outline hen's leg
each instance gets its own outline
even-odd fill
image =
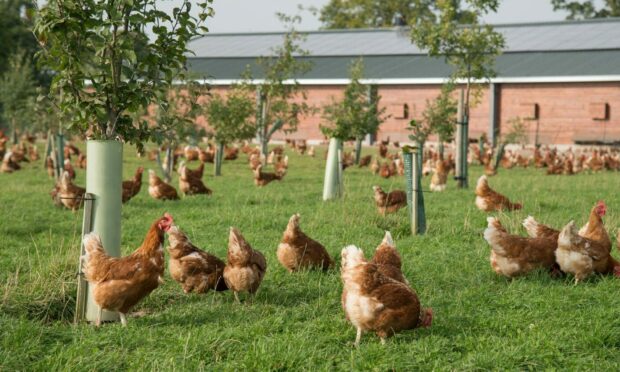
[[[360,343],[362,335],[362,329],[358,327],[357,330],[356,338],[355,343],[355,347],[358,347]]]
[[[124,328],[125,326],[126,328],[127,324],[126,314],[119,312],[121,323]]]
[[[237,303],[241,303],[240,302],[238,295],[238,292],[236,291],[232,292],[234,293],[234,296]]]
[[[101,325],[101,321],[103,309],[101,308],[103,307],[99,307],[97,317],[95,322],[95,326],[98,327]]]
[[[381,337],[380,340],[381,344],[384,345],[386,344],[386,339],[383,337]]]

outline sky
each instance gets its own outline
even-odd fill
[[[328,3],[328,0],[215,0],[213,5],[215,12],[215,17],[209,20],[207,25],[210,31],[216,33],[278,31],[283,29],[275,15],[276,11],[288,14],[296,14],[298,10],[298,4],[302,3],[305,8],[313,6],[319,8]],[[525,22],[558,21],[565,19],[567,13],[561,12],[554,12],[551,5],[551,0],[502,0],[498,13],[487,16],[485,20],[490,23],[518,23]],[[302,13],[303,22],[297,29],[305,31],[318,29],[321,25],[317,17],[306,11]]]

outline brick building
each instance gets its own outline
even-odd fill
[[[563,144],[601,142],[605,143],[620,142],[620,19],[501,25],[495,26],[506,38],[506,49],[496,62],[497,77],[483,83],[483,93],[479,102],[471,111],[470,136],[475,139],[484,131],[491,137],[506,131],[511,120],[521,118],[528,129],[530,142]],[[404,141],[407,137],[406,125],[413,118],[419,118],[427,102],[438,95],[441,83],[445,81],[451,70],[442,59],[432,59],[410,42],[408,29],[389,29],[319,31],[307,33],[303,46],[311,55],[302,57],[313,62],[313,69],[297,80],[307,88],[309,104],[319,107],[340,96],[348,80],[348,66],[353,59],[364,57],[366,82],[377,86],[382,104],[391,116],[382,126],[377,137]],[[260,72],[256,64],[256,57],[267,55],[282,42],[282,33],[254,33],[250,34],[210,34],[192,42],[191,47],[197,55],[190,57],[190,69],[198,76],[205,76],[216,90],[225,90],[249,65],[255,78],[260,79]],[[291,134],[289,138],[323,139],[319,126],[321,114],[302,119],[298,132]]]

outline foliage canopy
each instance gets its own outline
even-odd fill
[[[193,38],[207,31],[203,24],[206,18],[212,15],[211,0],[204,0],[198,3],[199,11],[197,17],[191,15],[192,2],[185,0],[169,14],[158,9],[156,0],[97,1],[93,0],[50,0],[39,12],[34,30],[36,36],[42,47],[41,55],[46,63],[55,73],[51,87],[53,91],[64,92],[58,96],[58,106],[62,112],[71,112],[68,128],[96,139],[119,139],[136,144],[140,149],[146,140],[163,141],[166,125],[150,126],[145,122],[132,120],[132,113],[143,111],[151,104],[156,104],[166,111],[169,104],[167,96],[174,80],[184,80],[187,55],[187,43]]]
[[[374,94],[369,86],[361,83],[360,79],[363,79],[364,67],[363,61],[361,58],[352,62],[349,69],[349,74],[350,82],[345,89],[342,101],[334,101],[323,107],[323,118],[326,122],[320,125],[321,130],[325,136],[345,140],[351,138],[360,139],[368,134],[376,132],[381,123],[385,120],[384,114],[385,108],[379,109],[378,106],[379,97]]]
[[[320,10],[320,19],[326,29],[375,28],[392,27],[396,25],[409,25],[424,21],[435,22],[438,9],[435,0],[332,0]],[[456,18],[459,23],[471,23],[475,16],[473,12],[461,7],[461,0],[451,0],[457,11]]]
[[[613,17],[620,17],[620,0],[604,0],[602,7],[598,8],[595,5],[593,0],[583,1],[553,0],[552,3],[554,10],[562,10],[570,12],[566,18],[570,20],[575,19],[604,18]]]

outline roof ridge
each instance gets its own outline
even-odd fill
[[[568,25],[579,24],[606,23],[620,23],[620,17],[611,17],[607,18],[602,18],[578,20],[567,20],[551,21],[529,22],[503,23],[491,23],[490,25],[496,28],[509,28],[520,27],[543,26],[555,26],[564,24]],[[296,31],[301,34],[319,34],[342,33],[358,33],[381,32],[398,32],[409,27],[386,27],[384,28],[362,28],[340,29],[299,30]],[[287,32],[283,30],[281,31],[267,31],[251,32],[253,31],[238,32],[208,33],[193,40],[205,37],[230,36],[283,35]]]

